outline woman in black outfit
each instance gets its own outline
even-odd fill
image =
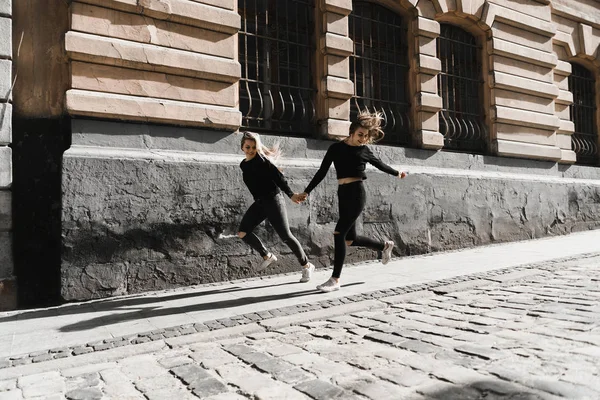
[[[349,137],[330,146],[319,169],[303,193],[299,195],[302,202],[310,193],[325,177],[332,163],[336,169],[338,184],[339,219],[334,232],[334,270],[331,278],[316,288],[326,293],[340,289],[339,281],[346,254],[346,245],[366,247],[383,252],[382,263],[387,264],[390,259],[394,245],[393,241],[382,242],[366,237],[357,235],[355,225],[356,221],[364,209],[366,197],[363,181],[366,177],[365,170],[367,162],[382,171],[400,178],[407,176],[405,172],[400,172],[383,163],[366,145],[380,140],[384,134],[381,128],[381,115],[377,113],[362,112],[351,125],[349,131]]]
[[[268,251],[260,240],[253,232],[256,227],[267,218],[280,237],[293,252],[303,268],[301,282],[308,282],[316,266],[309,262],[300,244],[290,231],[287,216],[284,200],[281,190],[296,203],[300,202],[300,195],[293,193],[284,176],[270,160],[279,158],[280,153],[278,149],[271,149],[263,145],[258,134],[250,132],[245,132],[241,140],[241,148],[247,157],[240,164],[243,174],[243,180],[253,196],[255,201],[246,212],[240,224],[238,236],[263,257],[263,263],[255,270],[260,271],[265,269],[271,264],[277,261],[276,256]]]

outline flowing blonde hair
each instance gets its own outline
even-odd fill
[[[282,155],[282,153],[278,143],[276,143],[270,148],[264,145],[258,133],[251,132],[245,131],[247,132],[240,132],[243,133],[240,144],[240,147],[243,148],[245,140],[251,140],[255,142],[258,153],[263,156],[267,158],[272,162],[277,161]]]
[[[368,130],[369,138],[367,143],[375,143],[379,141],[383,138],[385,134],[382,129],[381,126],[383,119],[383,114],[377,111],[371,112],[367,110],[363,110],[365,111],[360,111],[356,118],[356,120],[351,123],[349,130],[350,135],[354,134],[356,130],[362,127]]]

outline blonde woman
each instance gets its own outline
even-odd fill
[[[349,128],[349,136],[342,141],[332,144],[328,150],[317,173],[300,196],[300,200],[304,201],[309,194],[325,177],[332,163],[336,169],[338,184],[339,219],[334,232],[334,268],[331,278],[316,288],[324,292],[330,292],[340,289],[340,277],[346,254],[346,245],[366,247],[383,252],[382,263],[387,264],[391,258],[394,242],[389,240],[384,242],[357,235],[355,223],[364,208],[366,200],[366,192],[362,181],[366,179],[365,169],[368,162],[380,170],[403,179],[407,173],[397,171],[384,163],[372,153],[367,144],[379,141],[384,134],[381,128],[381,115],[377,113],[361,112]]]
[[[305,253],[298,241],[290,231],[282,190],[294,203],[299,203],[301,198],[299,194],[294,194],[290,188],[283,173],[272,163],[280,157],[280,152],[278,148],[269,148],[262,144],[259,134],[245,131],[241,140],[241,148],[246,157],[240,164],[243,174],[243,179],[255,200],[243,217],[239,227],[238,236],[263,257],[263,262],[255,270],[260,271],[277,261],[277,257],[266,249],[262,242],[253,232],[260,223],[267,219],[280,237],[292,251],[303,268],[300,282],[308,282],[316,266],[309,262]]]

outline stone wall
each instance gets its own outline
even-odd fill
[[[254,276],[260,257],[236,236],[238,223],[252,200],[242,180],[239,164],[244,155],[239,150],[239,135],[204,130],[78,120],[73,122],[73,145],[63,163],[63,237],[62,296],[69,301]],[[400,180],[372,169],[366,182],[369,197],[366,209],[359,223],[359,229],[372,237],[393,239],[398,245],[397,255],[408,255],[501,242],[541,237],[600,227],[600,170],[591,167],[565,166],[550,162],[512,159],[380,146],[373,148],[386,161],[410,173],[408,178]],[[333,169],[304,205],[287,204],[290,226],[312,260],[320,267],[330,267],[333,255],[333,231],[337,217],[336,181]],[[330,142],[312,139],[278,138],[286,155],[280,164],[294,190],[301,191],[312,177]],[[269,226],[259,227],[258,233],[281,261],[266,273],[299,271],[297,261]],[[371,251],[350,248],[348,262],[373,259],[378,255]],[[270,145],[276,138],[266,136],[265,141]]]
[[[10,145],[12,141],[12,112],[11,95],[12,73],[12,7],[11,0],[0,0],[0,310],[15,308],[16,302],[16,286],[13,260],[12,237],[12,194],[11,190],[12,178],[12,158]]]

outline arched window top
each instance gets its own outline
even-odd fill
[[[349,17],[350,29],[350,37],[354,43],[354,51],[350,59],[350,77],[354,84],[355,94],[351,101],[351,119],[355,117],[359,111],[367,109],[371,111],[377,110],[383,113],[385,121],[384,126],[385,136],[382,143],[406,144],[410,143],[410,128],[409,113],[410,107],[407,91],[408,62],[407,39],[407,30],[402,16],[380,5],[365,1],[353,1],[353,10]]]
[[[577,157],[577,162],[583,164],[598,164],[598,141],[596,91],[595,90],[596,80],[593,72],[582,65],[577,63],[571,63],[572,68],[572,72],[569,78],[569,86],[570,90],[573,95],[573,102],[570,108],[571,119],[575,126],[575,131],[572,136],[572,147]]]
[[[240,110],[242,114],[242,128],[268,133],[304,136],[311,134],[316,129],[315,88],[312,79],[314,75],[312,62],[315,50],[314,39],[314,0],[295,0],[291,1],[271,0],[238,0],[238,10],[241,17],[242,26],[239,33],[239,59],[242,69],[240,84]]]
[[[437,53],[442,65],[441,71],[438,75],[438,90],[444,104],[439,117],[440,132],[444,137],[445,143],[444,147],[448,149],[479,153],[486,152],[487,130],[485,126],[485,115],[483,111],[482,92],[483,88],[481,50],[475,36],[458,26],[442,23],[440,27],[440,35],[437,40]]]

